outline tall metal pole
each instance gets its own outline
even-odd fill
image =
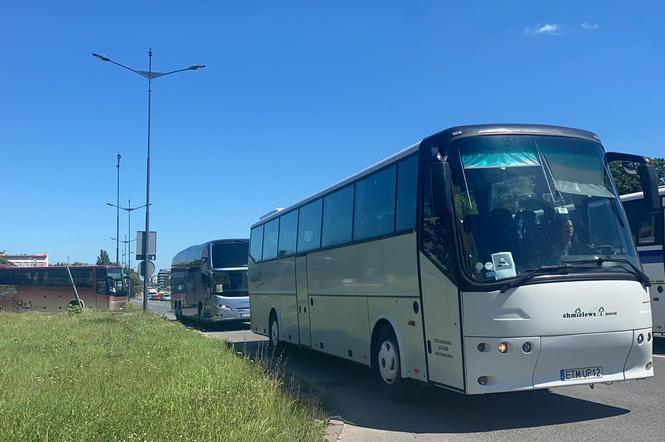
[[[117,191],[116,214],[116,265],[119,265],[119,209],[119,176],[120,162],[121,156],[118,152],[117,157]]]
[[[146,193],[146,207],[145,230],[143,238],[143,248],[144,258],[143,262],[144,276],[143,306],[143,310],[147,312],[148,302],[148,287],[149,283],[148,268],[149,259],[148,250],[149,221],[150,203],[150,164],[151,130],[151,88],[152,72],[151,68],[152,52],[151,47],[148,54],[149,58],[148,89],[148,121],[147,144],[147,170]]]
[[[128,257],[128,274],[130,281],[127,290],[129,300],[131,297],[132,284],[131,273],[132,270],[131,265],[131,201],[129,198],[128,203],[128,211],[127,209],[128,217]]]

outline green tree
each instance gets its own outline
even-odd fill
[[[107,251],[103,249],[100,249],[100,254],[97,258],[96,264],[99,265],[111,265],[112,263],[110,259]]]
[[[5,252],[3,251],[4,252],[0,252],[0,265],[13,265],[3,256]]]
[[[143,284],[140,277],[138,273],[132,269],[128,269],[125,265],[124,272],[125,274],[129,273],[130,278],[131,282],[131,289],[132,297],[136,297],[136,293],[142,292],[143,288]]]
[[[615,180],[619,193],[623,195],[624,194],[632,193],[641,191],[642,189],[637,175],[633,175],[626,173],[619,162],[611,162],[610,168]],[[661,185],[665,184],[665,159],[661,158],[652,158],[651,163],[655,168]]]

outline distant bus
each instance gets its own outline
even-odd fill
[[[249,239],[221,239],[190,247],[180,252],[173,258],[171,270],[171,300],[176,316],[179,320],[186,319],[194,319],[200,323],[248,321],[250,316],[247,282],[247,268]]]
[[[57,312],[66,310],[77,303],[65,266],[34,267],[30,268],[7,266],[0,266],[0,311],[16,312],[31,311]],[[121,269],[113,266],[76,266],[70,268],[73,279],[84,307],[100,310],[115,310],[123,308],[128,301]]]
[[[271,345],[291,343],[370,366],[384,389],[398,391],[407,377],[467,394],[519,391],[653,377],[651,315],[647,276],[642,272],[628,224],[609,169],[604,148],[595,134],[577,129],[536,125],[480,125],[454,127],[430,136],[380,162],[285,209],[264,216],[251,227],[249,271],[252,331],[267,336]],[[650,165],[642,165],[644,187],[656,190],[655,172]]]
[[[654,214],[648,213],[644,204],[642,192],[627,194],[620,196],[630,224],[632,233],[644,271],[649,277],[652,283],[650,289],[651,305],[653,320],[653,329],[655,333],[665,334],[665,276],[664,250],[665,222],[664,216],[665,208],[665,186],[658,188],[661,202],[661,210]]]

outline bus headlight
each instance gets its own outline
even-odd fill
[[[649,361],[646,365],[646,367],[645,367],[648,372],[649,369],[650,371],[653,365],[651,361]]]
[[[504,342],[502,342],[498,344],[498,351],[501,353],[506,353],[508,350],[508,344]]]
[[[641,333],[640,333],[637,338],[637,342],[638,344],[642,344],[644,341],[644,335]]]
[[[480,385],[486,385],[488,381],[488,378],[486,376],[482,376],[477,379],[477,380]]]

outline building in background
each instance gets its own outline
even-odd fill
[[[48,254],[44,253],[28,254],[12,255],[0,252],[0,254],[6,261],[15,266],[20,267],[48,267]]]
[[[157,286],[163,289],[170,286],[170,270],[166,269],[162,269],[158,272],[157,279]]]

